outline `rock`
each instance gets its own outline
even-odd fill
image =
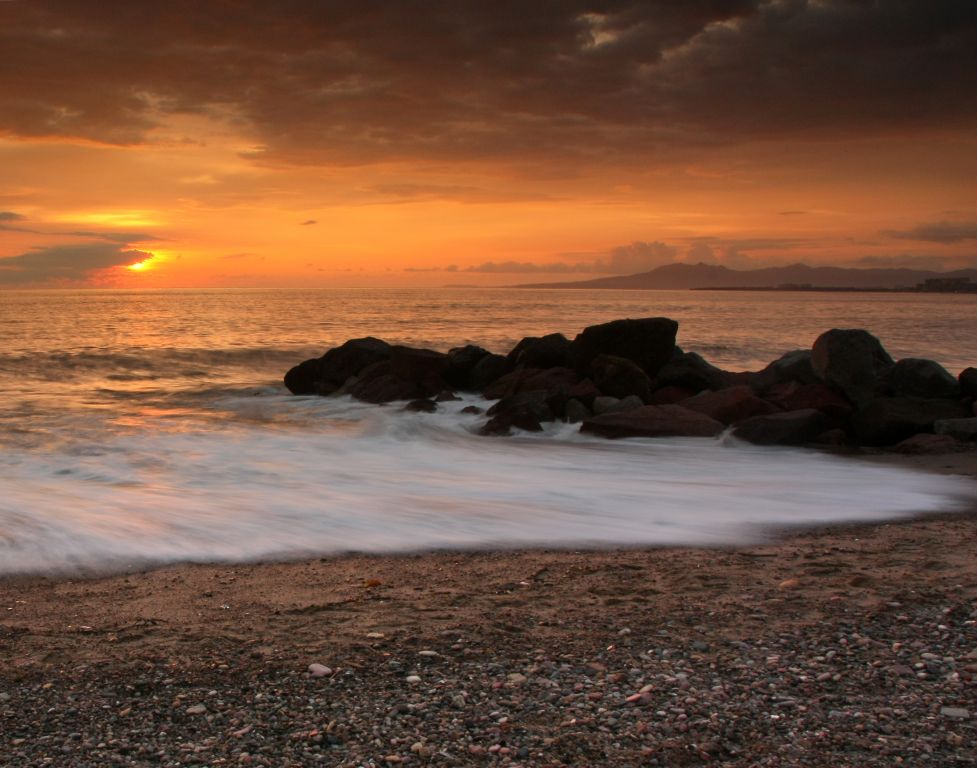
[[[893,445],[920,433],[933,433],[936,420],[966,418],[969,414],[965,406],[956,401],[915,398],[877,398],[869,403],[863,410],[856,414],[853,423],[858,440],[864,445],[877,446]]]
[[[832,329],[820,335],[813,344],[811,361],[814,372],[820,380],[842,393],[859,408],[867,405],[874,397],[879,381],[892,366],[893,361],[876,337],[862,329]]]
[[[854,410],[850,402],[842,395],[821,382],[803,384],[795,381],[777,384],[766,391],[764,398],[785,411],[800,410],[812,408],[818,410],[828,416],[832,422],[839,425],[847,423]]]
[[[681,406],[704,414],[726,425],[737,423],[749,418],[779,412],[778,407],[757,397],[749,386],[738,386],[714,391],[706,391],[680,402]]]
[[[764,369],[752,376],[753,387],[760,393],[764,393],[771,388],[778,385],[793,383],[803,384],[811,384],[819,380],[812,367],[812,354],[810,350],[796,350],[786,353],[776,360],[767,365]]]
[[[655,390],[652,394],[650,404],[660,405],[671,404],[675,404],[687,399],[697,394],[700,390],[693,391],[685,387],[669,385]]]
[[[825,430],[827,423],[827,416],[814,409],[799,410],[754,417],[743,422],[734,428],[733,435],[738,438],[757,445],[801,445],[813,442]]]
[[[439,403],[444,402],[449,402],[458,401],[462,399],[450,390],[445,390],[440,392],[434,400]]]
[[[575,398],[571,398],[566,402],[565,409],[565,418],[568,423],[579,423],[592,415],[590,409],[585,405]]]
[[[389,362],[383,362],[372,366],[362,373],[359,378],[349,383],[341,390],[357,399],[370,403],[384,403],[399,400],[410,400],[429,397],[433,394],[431,386],[426,386],[422,383],[403,379],[392,374],[389,369]],[[434,387],[435,392],[440,388]]]
[[[469,344],[464,346],[450,349],[447,354],[448,362],[442,375],[445,381],[453,388],[465,391],[470,391],[476,389],[473,383],[473,373],[477,365],[490,353],[486,350],[478,346]]]
[[[555,333],[540,337],[524,337],[507,356],[509,362],[517,366],[542,369],[558,367],[564,368],[572,367],[571,350],[571,343],[562,333]]]
[[[630,396],[626,398],[619,398],[608,396],[599,396],[594,399],[593,406],[593,410],[595,415],[628,411],[640,407],[644,404],[640,399],[635,396]]]
[[[190,706],[186,709],[186,713],[191,715],[195,715],[204,714],[208,711],[206,705],[201,703],[194,705]]]
[[[958,378],[958,382],[962,396],[969,399],[977,399],[977,368],[969,367],[960,372]]]
[[[478,406],[473,405],[469,405],[462,408],[460,413],[478,415],[484,413],[484,409]]]
[[[586,378],[571,386],[566,393],[567,397],[575,399],[588,408],[592,407],[593,402],[595,398],[601,395],[601,392],[590,378]]]
[[[438,407],[437,403],[433,400],[428,398],[422,398],[409,401],[404,407],[404,410],[415,412],[425,412],[429,413],[437,411]]]
[[[489,385],[511,371],[514,366],[505,356],[491,353],[481,358],[474,366],[469,374],[471,391],[482,391]]]
[[[308,671],[311,677],[323,677],[332,675],[333,670],[327,666],[317,663],[309,664]]]
[[[672,356],[678,325],[676,321],[666,318],[651,318],[618,320],[585,328],[572,342],[571,353],[574,366],[581,375],[589,373],[591,363],[600,353],[625,358],[635,363],[650,377],[654,377]]]
[[[940,436],[946,436],[964,441],[977,441],[977,417],[967,417],[965,418],[939,419],[934,422],[934,432]]]
[[[675,405],[645,405],[625,412],[608,413],[585,420],[581,427],[581,431],[611,438],[682,436],[713,437],[724,429],[721,423],[703,414]]]
[[[417,684],[423,681],[419,675],[408,675],[405,679],[407,683],[412,684]]]
[[[956,451],[959,447],[958,441],[949,435],[922,433],[906,439],[898,443],[893,450],[897,452],[909,455],[926,455],[941,454]]]
[[[351,377],[355,376],[371,365],[389,359],[391,351],[390,345],[379,339],[371,337],[348,340],[338,347],[329,350],[321,357],[315,360],[307,360],[287,372],[285,376],[285,386],[295,394],[326,394],[336,391]]]
[[[445,388],[445,383],[443,376],[449,365],[448,355],[432,350],[397,345],[392,347],[390,353],[390,369],[392,374],[401,380],[422,383],[433,395]]]
[[[488,399],[497,399],[528,391],[545,391],[550,394],[562,394],[566,396],[572,387],[580,381],[576,372],[568,368],[553,368],[547,369],[525,368],[519,368],[501,377],[486,388],[483,394]]]
[[[728,386],[728,373],[712,365],[695,352],[678,352],[659,371],[653,383],[655,390],[670,386],[676,386],[691,390],[692,394],[696,394],[704,390],[712,390],[721,389]]]
[[[960,707],[942,706],[940,709],[940,715],[954,719],[969,719],[971,715],[968,709]]]
[[[645,372],[636,364],[628,359],[611,355],[601,354],[593,359],[590,366],[592,380],[594,384],[603,394],[618,398],[624,398],[630,395],[636,396],[644,403],[650,399],[652,390],[651,381]]]
[[[552,421],[554,416],[547,402],[547,393],[541,389],[508,396],[499,400],[488,409],[487,415],[494,416],[524,409],[529,411],[540,421]]]
[[[881,391],[890,396],[918,397],[936,399],[955,399],[960,397],[960,385],[957,379],[936,362],[928,359],[906,358],[898,361],[884,375],[880,383]]]

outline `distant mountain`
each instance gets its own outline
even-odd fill
[[[673,263],[639,274],[606,277],[582,281],[524,284],[516,286],[523,288],[606,288],[629,289],[760,288],[794,287],[876,289],[911,288],[929,279],[940,278],[968,278],[977,284],[977,269],[940,272],[902,268],[874,268],[814,267],[800,263],[787,266],[748,270],[734,270],[718,265]]]

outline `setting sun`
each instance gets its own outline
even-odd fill
[[[155,255],[152,255],[147,258],[133,264],[126,265],[126,269],[137,272],[141,272],[152,268],[156,259]]]

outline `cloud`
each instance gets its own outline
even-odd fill
[[[300,226],[309,226],[318,224],[317,220],[310,219],[302,222],[301,222]]]
[[[908,230],[901,231],[897,230],[889,230],[882,233],[894,238],[946,244],[952,244],[970,240],[977,240],[977,222],[955,222],[941,221],[932,223],[925,223]]]
[[[6,211],[0,211],[0,222],[8,222],[23,221],[27,218],[20,214],[14,212]]]
[[[100,270],[136,263],[151,257],[150,253],[132,249],[122,244],[102,243],[91,243],[38,248],[17,256],[0,259],[0,285],[15,286],[42,284],[82,284]]]
[[[98,6],[64,0],[34,0],[28,3],[0,3],[0,131],[18,136],[70,138],[122,145],[153,141],[155,130],[173,116],[190,115],[224,121],[245,134],[255,147],[247,156],[267,164],[355,164],[427,160],[535,166],[626,163],[696,152],[703,145],[744,142],[773,135],[816,138],[974,128],[977,114],[977,4],[955,0],[907,0],[871,3],[848,0],[701,0],[684,3],[671,0],[568,0],[545,3],[432,1],[421,4],[352,0],[329,2],[242,0],[232,3],[113,1]]]

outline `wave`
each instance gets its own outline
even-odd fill
[[[354,552],[393,552],[467,548],[632,546],[685,544],[722,545],[758,540],[777,527],[879,519],[957,508],[976,493],[972,482],[801,451],[752,447],[726,440],[688,439],[605,441],[580,435],[570,425],[555,425],[543,434],[490,439],[473,435],[478,419],[457,412],[467,401],[452,404],[450,413],[416,414],[339,399],[231,396],[216,401],[232,417],[192,430],[158,428],[113,436],[99,444],[30,452],[7,451],[0,458],[0,571],[7,573],[108,570],[179,561],[238,561]]]

